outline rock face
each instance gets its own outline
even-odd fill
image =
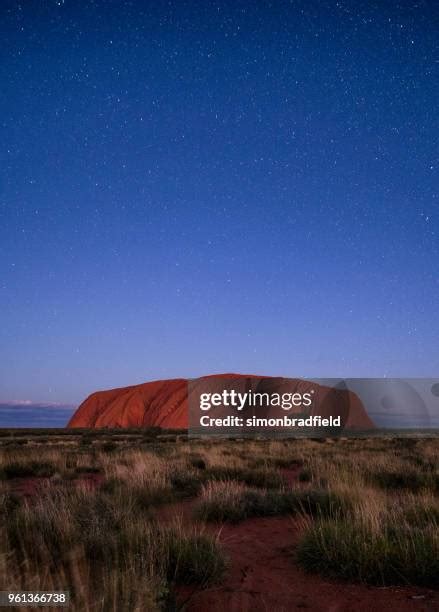
[[[309,414],[318,414],[323,417],[340,415],[342,424],[349,429],[369,429],[375,427],[357,396],[349,390],[333,388],[298,379],[291,379],[234,374],[223,374],[199,378],[191,381],[189,386],[187,379],[173,379],[149,382],[132,386],[93,393],[80,405],[68,423],[68,427],[99,428],[116,428],[157,426],[173,429],[187,428],[189,423],[188,392],[195,393],[199,391],[213,393],[221,393],[226,382],[233,381],[233,387],[238,392],[251,390],[261,392],[294,393],[298,392],[303,393],[313,389],[316,397],[315,407],[310,410]]]

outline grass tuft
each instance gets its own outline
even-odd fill
[[[424,529],[410,529],[406,524],[384,525],[379,531],[366,523],[362,523],[340,520],[319,520],[311,526],[298,546],[297,559],[306,570],[357,582],[383,586],[409,584],[428,587],[437,586],[437,578],[439,574],[439,540],[437,530],[431,526]]]
[[[201,499],[195,511],[197,518],[209,522],[230,522],[235,523],[253,517],[265,517],[299,513],[314,516],[334,516],[346,512],[347,501],[343,501],[336,495],[326,490],[311,490],[307,491],[297,490],[292,491],[276,490],[262,490],[248,487],[232,481],[224,482],[208,483],[203,487]]]

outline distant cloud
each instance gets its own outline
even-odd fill
[[[10,402],[0,402],[0,428],[18,428],[22,427],[27,428],[38,427],[43,428],[58,427],[65,427],[74,411],[76,406],[52,402],[40,403],[29,401],[19,401],[15,400]]]
[[[30,400],[6,400],[4,401],[0,401],[0,407],[21,407],[48,408],[52,407],[57,408],[72,408],[76,405],[57,402],[37,402]]]

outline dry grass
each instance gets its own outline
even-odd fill
[[[69,588],[73,597],[73,610],[163,610],[173,606],[174,586],[178,584],[190,584],[197,588],[203,588],[220,579],[226,567],[226,560],[215,538],[205,533],[200,526],[185,526],[181,523],[159,523],[152,511],[153,507],[174,499],[178,494],[172,483],[178,466],[187,465],[177,460],[171,463],[153,453],[129,450],[112,458],[104,451],[90,452],[81,448],[73,454],[59,452],[50,448],[39,450],[38,454],[52,469],[41,474],[41,460],[37,465],[34,450],[20,446],[16,449],[9,448],[0,456],[3,479],[1,483],[0,571],[4,588],[34,590],[61,590]],[[12,493],[8,485],[33,477],[42,479],[38,494],[28,498]],[[104,481],[92,491],[81,480],[86,473],[98,474]]]
[[[298,550],[298,560],[308,571],[318,571],[327,575],[378,585],[407,584],[436,587],[439,573],[439,518],[437,440],[415,441],[391,441],[374,440],[361,442],[349,441],[345,444],[306,459],[312,483],[323,483],[342,498],[349,499],[350,503],[343,514],[328,519],[320,518],[310,524]]]
[[[185,528],[181,523],[161,524],[138,507],[135,493],[128,498],[125,491],[117,490],[109,494],[100,490],[90,491],[82,488],[61,489],[49,485],[39,496],[28,503],[7,494],[2,495],[4,517],[1,538],[3,584],[5,588],[30,590],[64,589],[68,585],[74,594],[75,610],[106,610],[110,609],[157,610],[169,606],[172,599],[174,584],[194,584],[202,588],[219,579],[225,568],[225,560],[214,538],[205,534],[199,527]]]
[[[252,488],[236,481],[221,481],[219,482],[209,482],[202,488],[201,497],[196,509],[196,516],[206,521],[236,523],[251,517],[264,516],[294,515],[299,513],[312,516],[324,517],[342,515],[347,505],[347,500],[342,500],[332,492],[322,489],[294,490],[282,488],[277,490]]]
[[[412,584],[433,586],[439,571],[438,440],[306,440],[186,441],[182,435],[163,438],[159,431],[121,433],[81,432],[75,436],[45,433],[45,444],[30,435],[25,445],[13,436],[0,436],[0,504],[2,513],[0,531],[0,568],[6,588],[33,590],[70,588],[74,598],[73,610],[162,610],[172,605],[175,584],[194,584],[199,589],[221,578],[226,563],[218,542],[199,527],[159,522],[160,506],[184,498],[194,497],[197,517],[206,521],[239,521],[251,517],[302,513],[306,527],[298,552],[298,561],[308,570],[373,584]],[[14,486],[30,478],[40,483],[40,491],[26,499],[14,493]],[[95,478],[93,491],[84,486],[87,476]],[[289,486],[287,476],[292,471],[297,479]]]

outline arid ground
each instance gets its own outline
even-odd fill
[[[302,609],[325,611],[439,610],[439,440],[404,438],[293,440],[188,440],[185,432],[167,432],[154,428],[146,430],[1,430],[0,435],[0,492],[1,498],[0,557],[1,588],[13,590],[70,590],[72,611],[150,611],[167,610],[249,612],[283,612]]]

